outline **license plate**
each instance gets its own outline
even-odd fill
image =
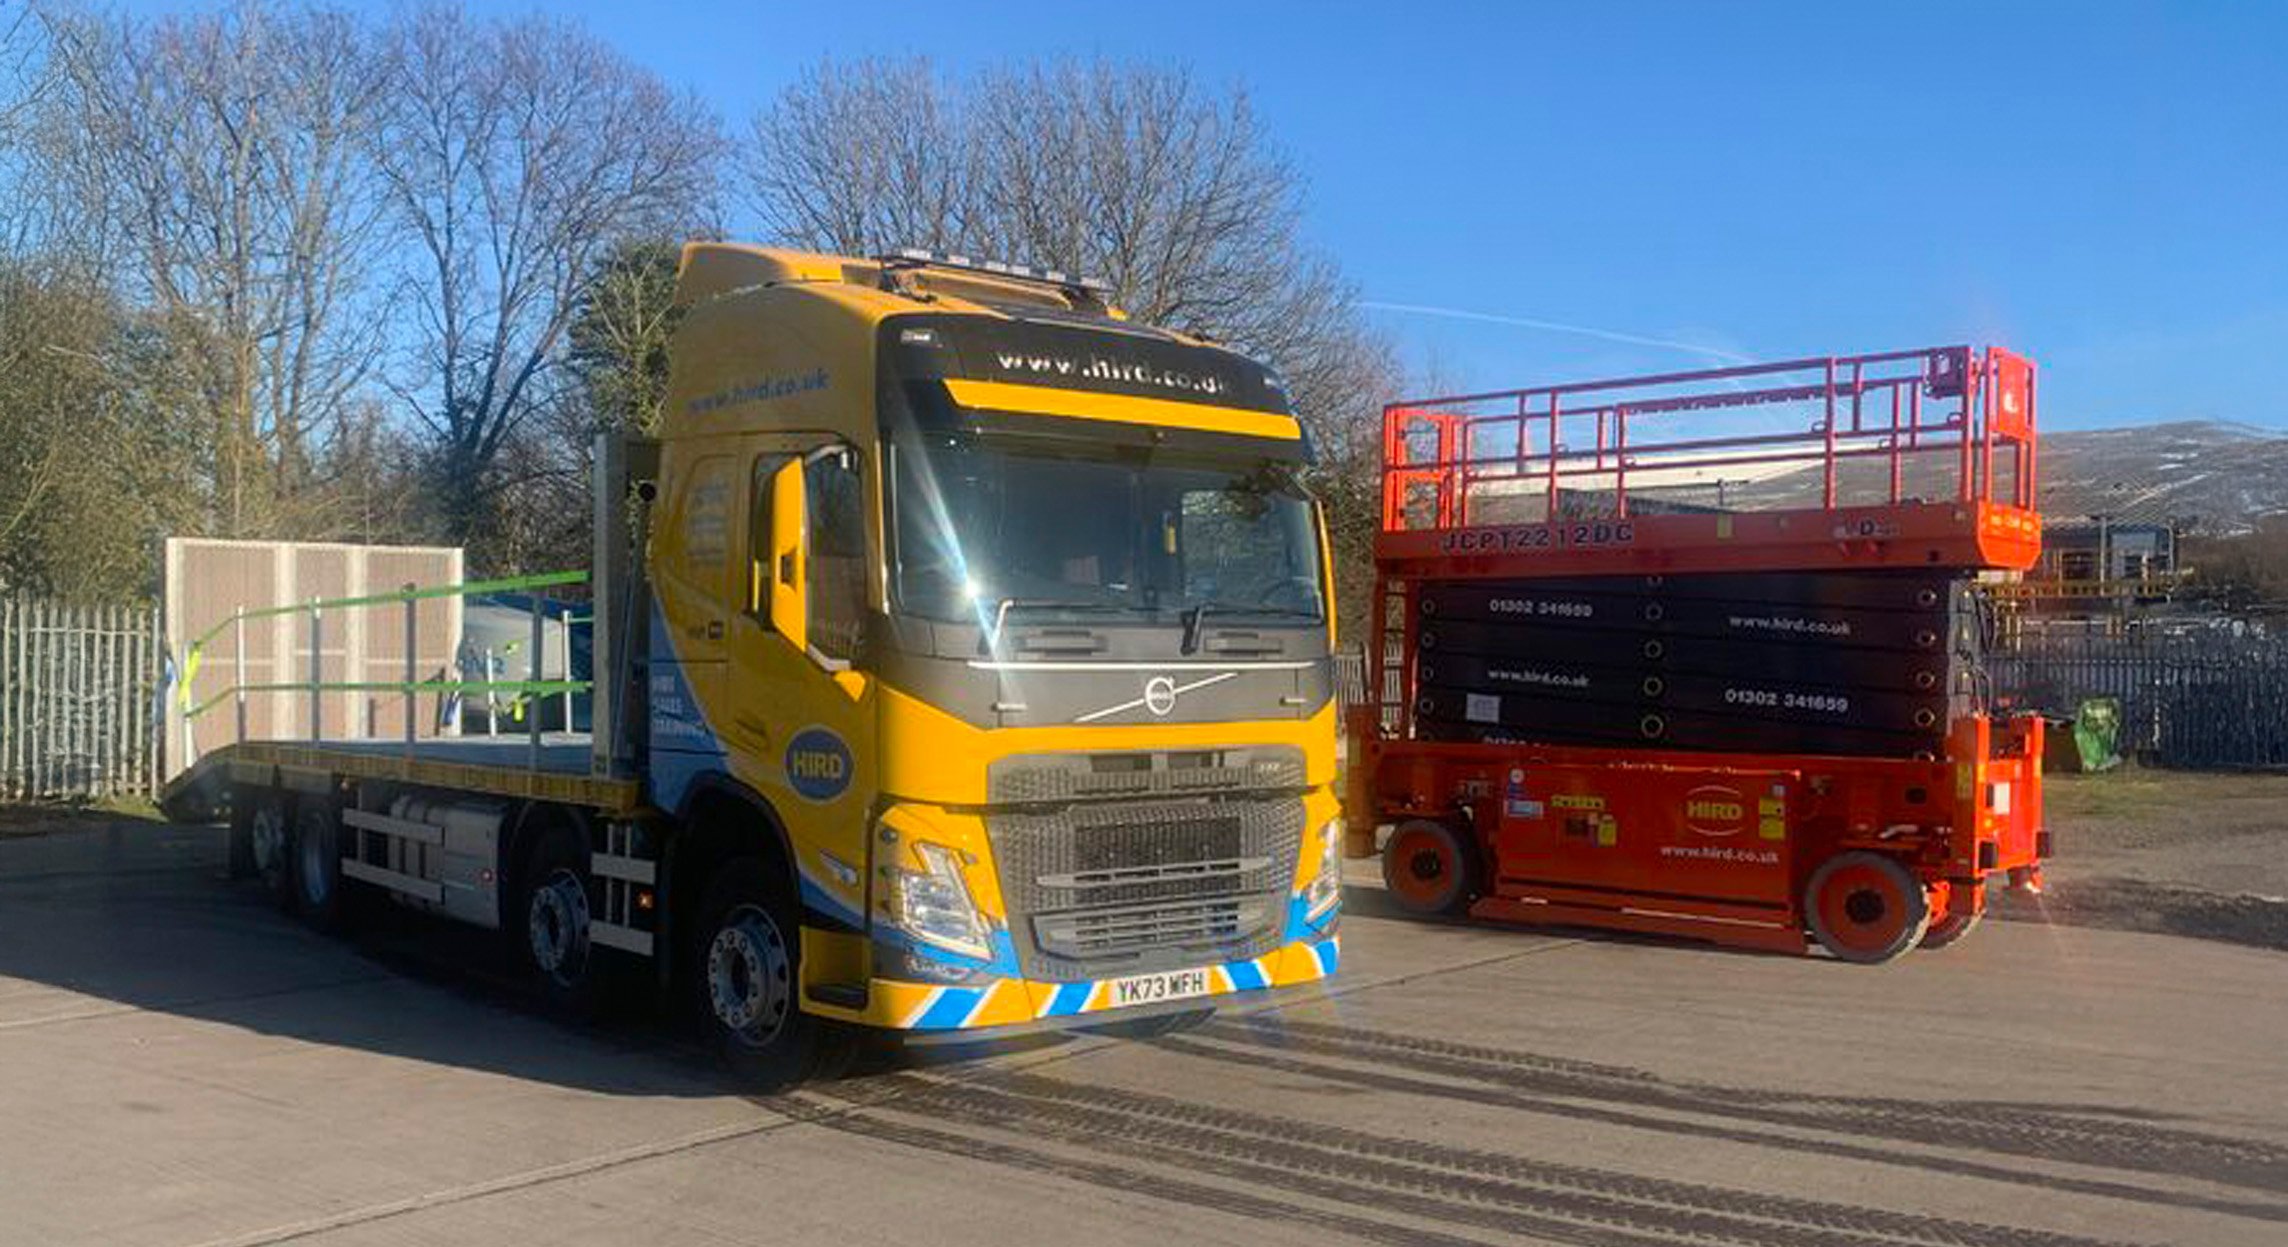
[[[1203,968],[1130,976],[1110,980],[1110,1005],[1116,1008],[1152,1004],[1206,995],[1210,992],[1209,971]]]

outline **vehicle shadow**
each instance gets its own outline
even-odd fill
[[[624,997],[600,1017],[561,1017],[526,986],[504,937],[383,905],[346,936],[320,935],[280,910],[258,883],[229,880],[224,830],[129,821],[0,842],[0,980],[17,980],[0,993],[0,1033],[146,1010],[309,1043],[360,1050],[612,1095],[709,1097],[746,1092],[699,1048],[671,1009]],[[993,1055],[1010,1045],[967,1045],[955,1052],[866,1047],[859,1069],[881,1071]]]
[[[1466,914],[1421,914],[1402,907],[1380,885],[1362,885],[1354,881],[1346,883],[1343,904],[1345,919],[1385,920],[1426,927],[1482,930],[1510,929],[1555,938],[1592,943],[1655,947],[1686,948],[1711,955],[1753,958],[1792,957],[1797,954],[1733,946],[1672,936],[1565,924],[1523,924],[1490,922],[1471,918]]]

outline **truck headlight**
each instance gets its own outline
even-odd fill
[[[1325,824],[1320,831],[1322,846],[1318,870],[1306,893],[1306,920],[1315,921],[1338,905],[1342,895],[1342,824],[1339,817]]]
[[[900,867],[885,867],[888,883],[885,907],[889,923],[921,943],[950,952],[987,961],[993,957],[988,927],[964,879],[956,850],[936,843],[918,841],[912,846],[926,868],[918,871]]]

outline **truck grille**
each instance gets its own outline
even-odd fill
[[[1027,977],[1043,981],[1072,981],[1257,956],[1276,947],[1304,828],[1301,755],[1293,750],[1253,750],[1198,755],[1122,754],[1116,768],[1103,767],[1101,755],[1013,759],[995,767],[988,781],[995,801],[1029,801],[1028,807],[991,812],[985,821],[1020,962]],[[1084,790],[1095,800],[1074,800]]]
[[[1273,789],[1303,789],[1306,768],[1300,751],[1285,746],[1213,750],[1034,755],[1009,757],[991,764],[988,775],[988,800],[996,805],[1079,801],[1127,797],[1203,795]]]
[[[1168,947],[1214,946],[1245,941],[1268,925],[1275,908],[1267,896],[1227,896],[1196,901],[1107,908],[1037,916],[1033,922],[1036,941],[1044,953],[1075,960],[1131,955]]]

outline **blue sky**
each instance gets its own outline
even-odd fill
[[[2051,429],[2205,417],[2288,427],[2288,2],[2011,4],[1547,3],[1540,4],[944,3],[575,0],[557,5],[654,70],[707,96],[735,128],[801,69],[827,56],[925,53],[958,70],[1014,56],[1068,53],[1189,63],[1213,80],[1242,83],[1309,181],[1308,231],[1378,303],[1563,324],[1765,358],[1992,340],[2032,353],[2043,366],[2044,421]],[[1378,309],[1414,365],[1443,388],[1519,385],[1691,364],[1693,353],[1558,330]],[[522,12],[532,5],[474,0],[483,12]]]

